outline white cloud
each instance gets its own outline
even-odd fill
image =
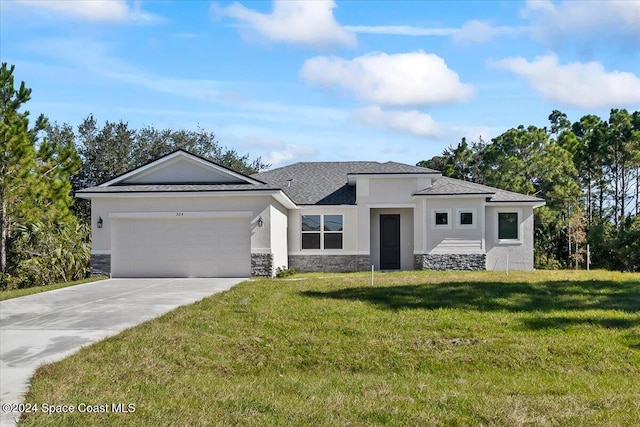
[[[98,21],[111,22],[152,22],[162,20],[159,16],[143,11],[141,7],[141,3],[137,1],[131,4],[124,0],[85,0],[81,1],[73,0],[13,0],[18,4],[36,9],[58,13],[77,19],[96,22]]]
[[[411,36],[449,36],[454,34],[460,30],[453,28],[436,28],[418,27],[402,25],[388,26],[372,26],[358,25],[356,26],[345,26],[344,29],[357,33],[369,34],[388,35]]]
[[[309,83],[320,87],[345,89],[354,93],[357,98],[367,103],[400,106],[413,106],[451,103],[465,101],[471,98],[475,91],[472,85],[461,83],[457,73],[448,68],[444,60],[436,55],[419,52],[396,54],[372,53],[349,60],[337,57],[318,56],[305,61],[301,70],[301,77]]]
[[[436,137],[441,135],[442,131],[440,127],[429,114],[423,113],[416,110],[384,110],[377,106],[368,106],[354,111],[354,118],[360,122],[378,128],[398,131],[424,137]]]
[[[576,62],[563,65],[559,64],[557,56],[552,53],[538,58],[530,62],[521,57],[508,58],[493,62],[494,66],[508,70],[523,78],[549,102],[580,108],[605,108],[640,104],[640,78],[632,73],[616,71],[606,71],[601,63],[595,61],[584,63]]]
[[[474,20],[466,22],[461,29],[452,34],[453,41],[461,43],[467,43],[472,42],[479,43],[486,42],[494,38],[504,36],[516,36],[527,32],[529,28],[525,27],[499,26],[492,26],[488,21]]]
[[[533,37],[544,42],[554,45],[570,40],[586,45],[597,43],[607,43],[612,41],[626,43],[637,51],[640,47],[640,2],[631,0],[583,1],[570,1],[556,2],[536,0],[528,0],[525,8],[521,10],[521,16],[531,21],[531,29]]]
[[[272,13],[266,14],[260,13],[248,8],[237,2],[226,8],[220,8],[214,5],[218,12],[236,19],[243,24],[241,30],[249,34],[255,34],[273,41],[325,48],[331,46],[356,46],[356,38],[354,34],[344,29],[334,18],[332,9],[336,7],[334,0],[298,1],[275,0]]]

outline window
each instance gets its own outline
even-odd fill
[[[460,212],[460,225],[473,225],[473,213],[471,212]]]
[[[343,215],[302,215],[302,250],[325,249],[343,249]]]
[[[459,228],[464,229],[476,228],[476,221],[477,209],[473,208],[462,208],[456,210],[457,222],[456,226]]]
[[[440,210],[432,210],[432,228],[450,228],[451,226],[450,220],[451,214],[451,209],[442,209]]]
[[[518,212],[498,212],[498,240],[519,240],[519,229]]]

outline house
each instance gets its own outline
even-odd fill
[[[249,176],[244,175],[184,151],[179,150],[97,186],[77,191],[76,196],[91,200],[92,230],[91,266],[94,273],[109,274],[113,277],[226,277],[272,276],[276,268],[295,268],[300,271],[353,271],[374,269],[387,270],[438,269],[489,270],[533,270],[533,209],[545,204],[543,199],[445,177],[435,170],[392,162],[324,162],[298,163]]]

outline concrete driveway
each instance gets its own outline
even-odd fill
[[[228,290],[244,279],[110,279],[41,293],[0,302],[0,400],[2,404],[0,426],[12,426],[19,416],[18,412],[7,411],[7,404],[20,404],[28,389],[31,377],[38,366],[60,360],[76,352],[82,347],[118,333],[123,330],[159,316],[180,306],[196,302],[212,294]]]

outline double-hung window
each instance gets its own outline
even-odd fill
[[[337,214],[328,214],[326,215],[302,215],[302,243],[301,247],[303,250],[322,249],[343,249],[343,215]]]

